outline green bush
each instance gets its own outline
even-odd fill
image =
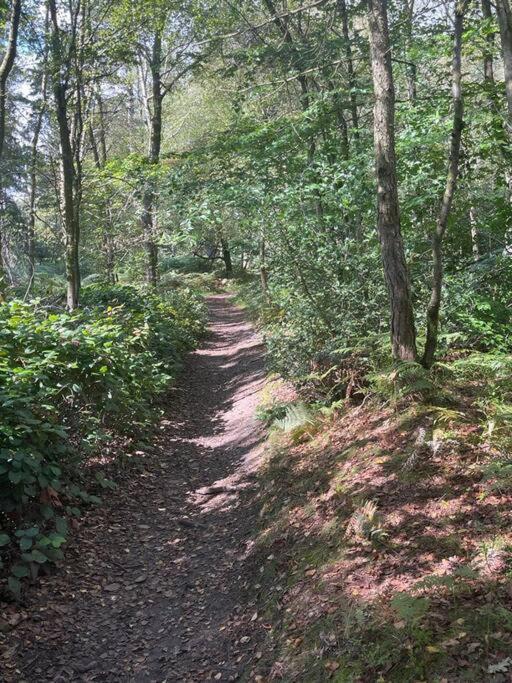
[[[512,261],[510,257],[496,256],[474,265],[461,273],[446,277],[446,291],[443,321],[444,341],[451,346],[462,347],[487,351],[512,351],[512,312],[510,304],[510,293],[512,289]]]
[[[204,313],[200,300],[187,290],[163,298],[125,286],[93,285],[84,289],[83,308],[73,313],[53,313],[35,303],[29,304],[14,301],[0,305],[0,548],[4,561],[18,560],[14,576],[10,577],[11,591],[19,590],[18,578],[35,574],[44,562],[59,559],[65,521],[55,515],[55,507],[67,506],[67,511],[73,513],[75,497],[85,501],[96,500],[75,486],[81,466],[106,433],[132,433],[154,418],[154,401],[165,389],[179,368],[181,355],[194,345],[204,326]]]
[[[212,263],[210,260],[194,256],[177,256],[175,257],[166,257],[161,260],[160,267],[163,274],[169,271],[178,271],[182,273],[209,273],[212,267]]]

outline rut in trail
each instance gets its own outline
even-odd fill
[[[41,589],[30,595],[29,617],[8,636],[1,661],[6,681],[156,681],[180,681],[236,680],[250,671],[260,634],[249,592],[245,590],[244,555],[258,516],[253,475],[259,459],[262,435],[254,416],[264,378],[262,341],[226,294],[209,298],[210,320],[209,335],[202,348],[188,357],[185,370],[169,401],[169,409],[151,453],[145,458],[142,472],[111,495],[106,505],[89,517],[74,542],[65,564],[58,574],[44,579]]]

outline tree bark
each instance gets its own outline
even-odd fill
[[[7,99],[7,82],[16,58],[18,34],[21,11],[21,0],[13,0],[9,29],[9,33],[8,40],[4,57],[0,65],[0,210],[2,214],[2,219],[0,225],[0,288],[2,287],[5,273],[5,267],[3,255],[3,216],[5,212],[6,199],[3,178],[4,173],[3,164],[3,154],[5,142],[5,130]]]
[[[263,0],[264,4],[271,15],[275,24],[282,36],[283,40],[289,47],[291,64],[297,74],[297,79],[301,89],[301,101],[303,110],[307,110],[310,106],[309,89],[308,83],[306,75],[302,73],[303,69],[302,60],[300,54],[297,50],[288,26],[286,20],[280,16],[274,4],[273,0]]]
[[[35,114],[35,120],[31,146],[30,175],[29,214],[29,220],[27,234],[27,251],[29,270],[29,282],[27,290],[27,294],[29,294],[33,285],[35,274],[35,235],[36,213],[37,185],[37,167],[38,147],[46,105],[47,97],[47,81],[46,64],[45,62],[41,90],[42,99],[39,109]]]
[[[356,82],[353,59],[351,40],[349,29],[348,14],[345,0],[338,0],[338,7],[342,21],[342,33],[344,40],[344,48],[348,80],[350,108],[354,139],[359,140],[359,123],[356,90]]]
[[[471,206],[469,210],[469,218],[471,238],[473,261],[478,262],[481,256],[479,243],[480,237],[476,215],[475,207]]]
[[[495,38],[494,33],[489,33],[486,38],[486,43],[483,58],[484,56],[484,78],[486,82],[494,84],[494,73],[493,56],[494,40]],[[493,17],[490,0],[481,0],[482,12],[484,19],[491,21]]]
[[[496,4],[496,8],[500,32],[503,62],[508,117],[507,118],[507,127],[509,135],[512,131],[512,11],[508,0],[497,0]]]
[[[77,307],[79,302],[80,278],[79,255],[79,241],[80,231],[78,207],[75,200],[75,179],[76,173],[74,156],[68,117],[68,105],[67,100],[68,78],[64,72],[69,70],[69,64],[64,64],[58,19],[58,14],[55,0],[49,0],[49,7],[52,26],[51,44],[53,91],[58,128],[61,159],[61,179],[60,184],[61,210],[63,219],[65,238],[65,257],[67,288],[67,307],[71,311]]]
[[[459,170],[460,150],[463,125],[464,106],[462,92],[462,70],[461,63],[464,14],[466,5],[465,0],[458,0],[455,7],[454,41],[452,75],[453,118],[448,172],[445,189],[435,230],[432,236],[432,246],[433,266],[431,296],[427,309],[427,337],[422,362],[425,367],[430,368],[434,360],[438,338],[439,314],[442,294],[443,272],[443,265],[442,242],[447,229],[448,220],[452,206]]]
[[[400,22],[403,28],[403,41],[404,63],[406,70],[406,78],[408,98],[413,104],[417,98],[417,68],[415,63],[410,59],[413,36],[414,0],[403,0],[400,10]]]
[[[266,261],[266,242],[264,237],[262,236],[260,240],[260,280],[263,297],[265,302],[269,304],[268,272]]]
[[[0,161],[2,161],[5,138],[5,124],[7,96],[7,81],[15,61],[17,49],[17,42],[20,18],[21,10],[21,0],[13,0],[8,41],[6,51],[0,67]]]
[[[149,65],[151,77],[152,107],[149,113],[149,140],[148,159],[151,166],[158,165],[160,159],[162,132],[162,103],[164,94],[162,90],[161,74],[162,52],[162,37],[160,31],[156,31],[153,37],[152,51]],[[155,182],[153,178],[149,177],[146,182],[142,200],[143,206],[141,220],[146,248],[147,263],[146,268],[146,277],[149,284],[156,287],[158,280],[158,248],[156,232],[156,199]]]
[[[115,265],[115,247],[113,235],[114,220],[113,219],[111,205],[105,206],[105,214],[104,223],[102,229],[102,236],[103,250],[105,257],[105,270],[108,284],[115,284],[116,280]],[[103,169],[107,161],[107,156],[106,139],[103,114],[100,113],[99,120],[99,144],[98,144],[92,123],[90,120],[88,126],[91,149],[95,165],[98,170]],[[102,101],[99,93],[95,93],[95,99],[98,105],[100,112],[102,112]]]
[[[224,262],[225,266],[225,272],[226,278],[231,278],[233,275],[233,269],[231,255],[228,242],[225,238],[221,238],[221,242],[222,258]]]
[[[390,297],[391,317],[391,340],[393,357],[398,360],[411,361],[417,358],[415,327],[408,272],[400,226],[399,206],[396,167],[394,125],[395,96],[391,60],[386,0],[368,0],[368,17],[375,102],[374,107],[374,136],[377,184],[378,229],[381,247],[384,272]]]

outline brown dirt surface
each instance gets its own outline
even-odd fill
[[[262,639],[262,628],[245,575],[248,544],[258,516],[255,472],[261,455],[262,432],[254,416],[264,378],[263,351],[260,338],[227,294],[209,297],[210,318],[209,335],[201,349],[191,354],[151,446],[136,453],[135,475],[105,497],[105,504],[87,515],[69,547],[65,562],[54,575],[45,577],[27,594],[25,608],[15,614],[8,608],[3,617],[20,622],[10,633],[0,634],[0,679],[7,682],[72,681],[230,681],[244,676],[258,657],[257,646]]]

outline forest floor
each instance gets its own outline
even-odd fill
[[[293,390],[279,378],[266,378],[261,339],[227,294],[209,297],[210,331],[202,347],[187,358],[183,375],[166,402],[164,415],[147,444],[129,455],[120,447],[110,466],[118,468],[119,486],[82,519],[60,568],[28,591],[23,606],[12,605],[0,618],[0,683],[132,682],[281,681],[288,683],[458,683],[462,681],[505,683],[512,680],[512,481],[508,457],[489,442],[477,403],[471,396],[454,392],[450,408],[424,400],[384,401],[378,397],[308,408],[311,416],[289,429],[277,422],[267,432],[256,418],[256,408],[262,420],[301,402]]]
[[[398,403],[369,399],[360,403],[348,401],[338,407],[321,411],[291,429],[272,429],[259,477],[266,480],[260,488],[261,520],[253,555],[259,554],[261,596],[258,610],[269,627],[259,671],[265,681],[357,683],[457,683],[464,681],[502,683],[512,682],[512,482],[509,470],[499,468],[500,456],[486,439],[477,408],[471,401],[452,411],[418,400],[404,400]],[[272,382],[268,380],[263,398],[273,394]],[[276,411],[275,401],[267,409]]]
[[[136,453],[135,471],[109,496],[105,503],[86,516],[67,551],[66,560],[57,573],[44,578],[27,595],[24,608],[9,613],[6,620],[18,625],[8,633],[0,636],[0,679],[5,682],[72,681],[234,681],[262,655],[256,648],[263,636],[244,566],[258,514],[255,473],[261,456],[263,433],[254,416],[265,377],[261,339],[226,294],[209,297],[210,320],[209,333],[203,346],[188,357],[182,378],[170,397],[165,415],[150,446]]]

